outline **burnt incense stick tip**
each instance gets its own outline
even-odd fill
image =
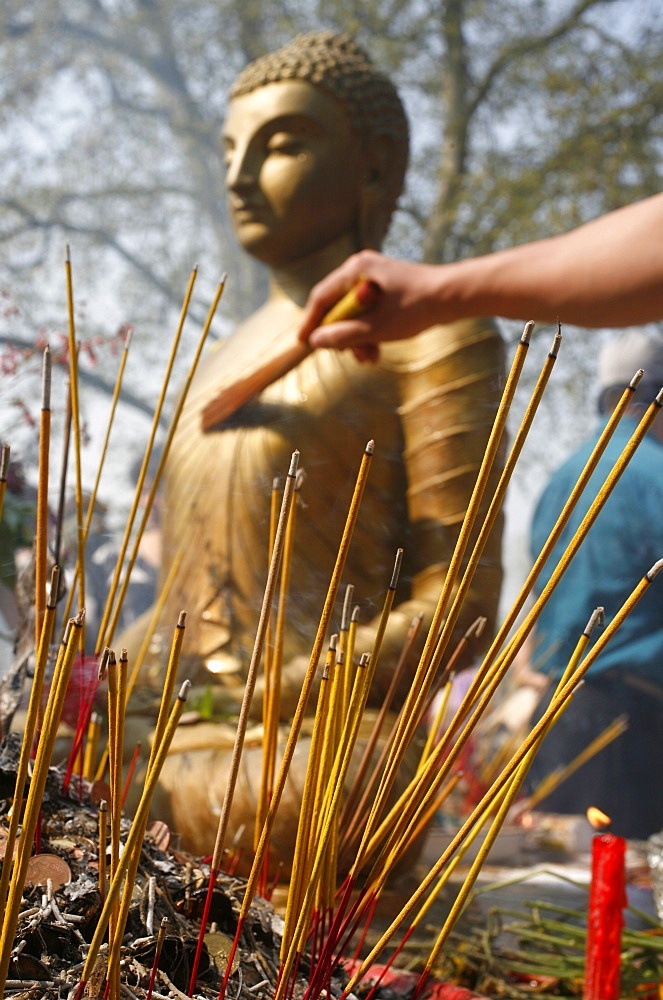
[[[85,619],[86,614],[86,610],[84,607],[79,610],[78,614],[74,617],[73,622],[74,627],[82,627]]]
[[[389,585],[389,590],[395,590],[397,585],[402,563],[403,553],[403,549],[399,548],[396,553],[396,555],[391,579]]]
[[[365,450],[365,455],[373,455],[375,448],[375,441],[372,439],[367,442]]]
[[[338,634],[334,633],[330,638],[329,645],[329,651],[336,651],[338,642]]]
[[[348,631],[349,626],[350,612],[351,605],[354,592],[354,584],[348,584],[345,592],[342,610],[340,629],[343,632]]]
[[[535,327],[535,324],[533,320],[529,320],[526,324],[522,334],[520,342],[524,345],[529,345],[530,340]]]
[[[662,386],[654,400],[655,404],[660,407],[663,406],[663,388]]]
[[[635,390],[642,379],[644,375],[644,369],[639,369],[634,375],[628,387],[632,390]]]
[[[563,339],[559,327],[558,330],[554,336],[552,345],[548,356],[552,359],[556,359]]]
[[[297,449],[292,454],[290,465],[288,472],[288,477],[292,478],[296,476],[300,453]]]
[[[306,478],[306,471],[302,468],[297,470],[294,488],[296,492],[300,492]]]
[[[178,617],[177,628],[184,628],[186,620],[186,611],[181,610]]]
[[[102,652],[99,660],[98,669],[98,679],[101,681],[105,679],[106,672],[110,653],[110,649],[106,646]]]
[[[360,612],[360,605],[355,605],[352,611],[351,618],[351,622],[356,622],[359,620]]]
[[[275,476],[273,479],[272,484],[272,490],[277,493],[280,489],[280,485],[281,481],[279,476]]]
[[[588,638],[590,637],[595,627],[603,628],[605,623],[604,607],[597,607],[593,611],[587,624],[582,634]]]
[[[0,482],[6,481],[10,457],[10,446],[7,444],[3,444],[0,453]]]
[[[41,406],[42,410],[50,410],[52,371],[50,347],[47,344],[43,354],[42,375],[42,402]]]
[[[359,661],[358,668],[362,669],[367,667],[370,662],[371,656],[370,652],[364,652],[361,656]]]
[[[178,695],[178,699],[182,701],[186,701],[188,696],[191,685],[191,683],[189,680],[185,680],[182,684]]]
[[[54,565],[51,572],[51,577],[47,595],[47,607],[52,610],[56,607],[58,598],[60,575],[60,568],[58,565]]]
[[[482,634],[487,622],[487,618],[484,616],[479,616],[468,628],[464,634],[464,638],[469,639],[473,637],[478,637]]]
[[[646,579],[650,582],[655,578],[663,567],[663,558],[660,558],[650,569],[646,575]]]
[[[126,648],[122,648],[121,651],[119,660],[120,664],[126,664],[128,661],[128,652]]]
[[[129,349],[133,338],[134,328],[130,326],[127,331],[124,341],[124,345],[123,350],[127,353]]]
[[[109,649],[108,651],[107,666],[116,666],[116,655],[113,649]]]

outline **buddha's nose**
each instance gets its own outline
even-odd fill
[[[250,149],[236,149],[228,158],[226,172],[226,185],[229,190],[237,190],[256,183],[258,172],[256,157],[252,154]]]

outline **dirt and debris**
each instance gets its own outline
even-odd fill
[[[52,766],[43,801],[38,853],[32,859],[23,897],[5,996],[48,1000],[69,997],[76,988],[102,905],[99,881],[99,802],[103,788],[74,781],[69,797],[62,794],[63,770]],[[144,841],[122,952],[122,995],[141,999],[147,996],[160,926],[166,927],[153,996],[179,997],[187,992],[209,877],[209,865],[169,847],[163,824],[154,824]],[[236,970],[227,996],[255,1000],[272,995],[277,972],[282,921],[265,899],[255,898],[240,941]],[[211,903],[209,926],[194,996],[217,999],[244,892],[244,880],[220,874]],[[0,858],[2,854],[19,750],[18,740],[11,735],[0,747]],[[103,996],[103,986],[88,982],[85,997]],[[129,831],[130,820],[123,820],[123,837]]]

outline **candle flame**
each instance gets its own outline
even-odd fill
[[[590,806],[587,810],[586,815],[591,826],[596,830],[603,830],[610,826],[611,821],[610,817],[594,806]]]

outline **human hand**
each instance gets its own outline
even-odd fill
[[[312,347],[351,348],[359,360],[378,360],[380,342],[403,339],[414,335],[437,322],[434,299],[435,289],[435,268],[427,265],[411,264],[389,258],[370,249],[354,255],[314,287],[307,303],[298,336]],[[341,321],[320,325],[326,314],[361,278],[377,284],[381,293],[375,305],[362,315]]]

